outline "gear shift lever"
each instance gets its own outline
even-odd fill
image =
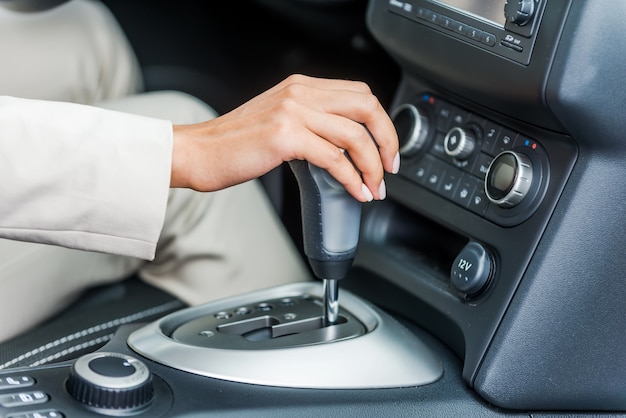
[[[339,309],[338,298],[338,280],[345,277],[351,266],[355,256],[358,243],[361,217],[361,203],[352,197],[328,172],[305,161],[295,160],[289,163],[298,183],[300,191],[304,250],[314,274],[324,282],[324,325],[328,326],[337,323]]]

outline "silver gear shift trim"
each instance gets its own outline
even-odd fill
[[[338,320],[339,316],[339,308],[338,293],[339,289],[337,280],[329,279],[323,279],[324,299],[324,326],[330,326],[336,324]]]
[[[176,369],[208,377],[237,382],[278,387],[332,389],[363,389],[405,387],[423,385],[437,381],[443,374],[442,365],[430,350],[412,333],[390,316],[372,305],[346,291],[342,292],[342,307],[361,323],[366,331],[362,334],[348,339],[328,338],[337,325],[324,328],[324,339],[307,345],[261,349],[221,348],[202,347],[182,343],[171,337],[176,329],[204,316],[233,311],[243,306],[257,305],[263,301],[309,295],[322,299],[324,291],[320,282],[302,282],[266,289],[185,309],[168,315],[134,332],[129,336],[128,344],[136,352],[154,361]]]

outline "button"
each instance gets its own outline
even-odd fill
[[[428,21],[436,24],[437,23],[437,19],[439,16],[438,14],[430,10],[427,10],[426,13],[426,20],[428,20]]]
[[[462,174],[459,170],[449,167],[446,172],[440,184],[438,191],[439,193],[449,199],[452,199],[458,184],[461,179]]]
[[[490,33],[486,32],[482,32],[480,40],[483,44],[485,44],[489,46],[494,46],[496,43],[496,36]]]
[[[482,149],[482,151],[488,154],[494,155],[493,152],[493,148],[497,139],[501,129],[500,125],[498,125],[491,121],[487,120],[483,126],[484,131]]]
[[[405,172],[404,168],[401,173],[411,180],[423,185],[426,181],[426,177],[430,169],[431,159],[426,157],[411,165]]]
[[[440,14],[437,20],[437,25],[441,27],[449,30],[453,30],[456,23],[456,21],[448,17]]]
[[[455,32],[464,36],[468,35],[467,34],[468,29],[468,25],[465,24],[457,21],[454,25],[454,32]]]
[[[35,380],[29,376],[8,376],[10,377],[0,378],[0,390],[7,389],[22,388],[31,386],[35,384]]]
[[[442,163],[438,161],[433,161],[431,165],[430,169],[426,177],[425,186],[433,191],[437,191],[437,190],[442,182],[446,171],[446,166]]]
[[[45,403],[49,400],[48,395],[43,392],[39,391],[32,392],[24,392],[13,394],[0,396],[0,406],[7,408],[30,405]]]
[[[459,183],[459,185],[452,196],[452,200],[457,203],[466,208],[470,199],[476,188],[477,184],[477,180],[475,180],[469,176],[463,175]]]
[[[463,110],[458,108],[454,108],[453,110],[452,117],[452,122],[453,126],[463,126],[468,120],[469,116],[467,112]]]
[[[503,128],[500,132],[494,146],[493,150],[493,154],[496,155],[504,151],[510,150],[514,147],[515,141],[517,137],[517,133],[505,128]]]
[[[481,179],[484,179],[486,175],[490,165],[493,158],[491,156],[484,153],[480,153],[474,166],[472,173],[473,174]]]
[[[503,41],[501,41],[500,44],[501,45],[508,48],[513,50],[517,52],[522,52],[523,50],[522,46],[514,44],[509,42]]]
[[[450,128],[454,111],[454,107],[440,100],[437,109],[437,131],[447,132]]]
[[[468,25],[467,30],[467,37],[468,37],[477,41],[481,41],[480,40],[482,36],[482,31],[478,29]]]
[[[429,11],[428,9],[422,7],[418,7],[416,11],[416,16],[421,19],[426,19]]]
[[[391,11],[411,18],[412,16],[413,5],[410,3],[397,0],[391,0],[389,3],[389,10]]]
[[[487,197],[483,187],[479,184],[471,195],[468,201],[468,209],[477,214],[482,215],[484,214],[489,204],[488,196]]]
[[[447,155],[445,152],[444,144],[445,142],[445,135],[442,133],[437,133],[437,134],[434,141],[430,151],[432,154],[441,158],[447,159]]]

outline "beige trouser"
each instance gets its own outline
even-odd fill
[[[180,189],[171,191],[164,225],[155,260],[150,262],[132,258],[80,251],[46,245],[0,240],[0,342],[24,331],[62,309],[77,298],[86,287],[118,280],[137,272],[146,281],[167,291],[189,303],[195,304],[242,292],[310,278],[306,267],[257,180],[247,183],[214,193],[201,193]],[[191,96],[175,92],[137,93],[141,88],[141,76],[134,56],[115,20],[101,4],[87,0],[74,0],[58,8],[44,13],[21,15],[0,9],[0,55],[3,59],[0,74],[0,94],[22,97],[79,102],[171,120],[175,123],[191,123],[215,117],[213,110]]]

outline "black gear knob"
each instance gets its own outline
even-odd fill
[[[289,163],[299,185],[301,206],[304,250],[313,271],[316,276],[323,279],[336,280],[344,278],[353,263],[358,245],[362,204],[351,196],[340,183],[335,180],[328,172],[305,161],[295,160]]]

